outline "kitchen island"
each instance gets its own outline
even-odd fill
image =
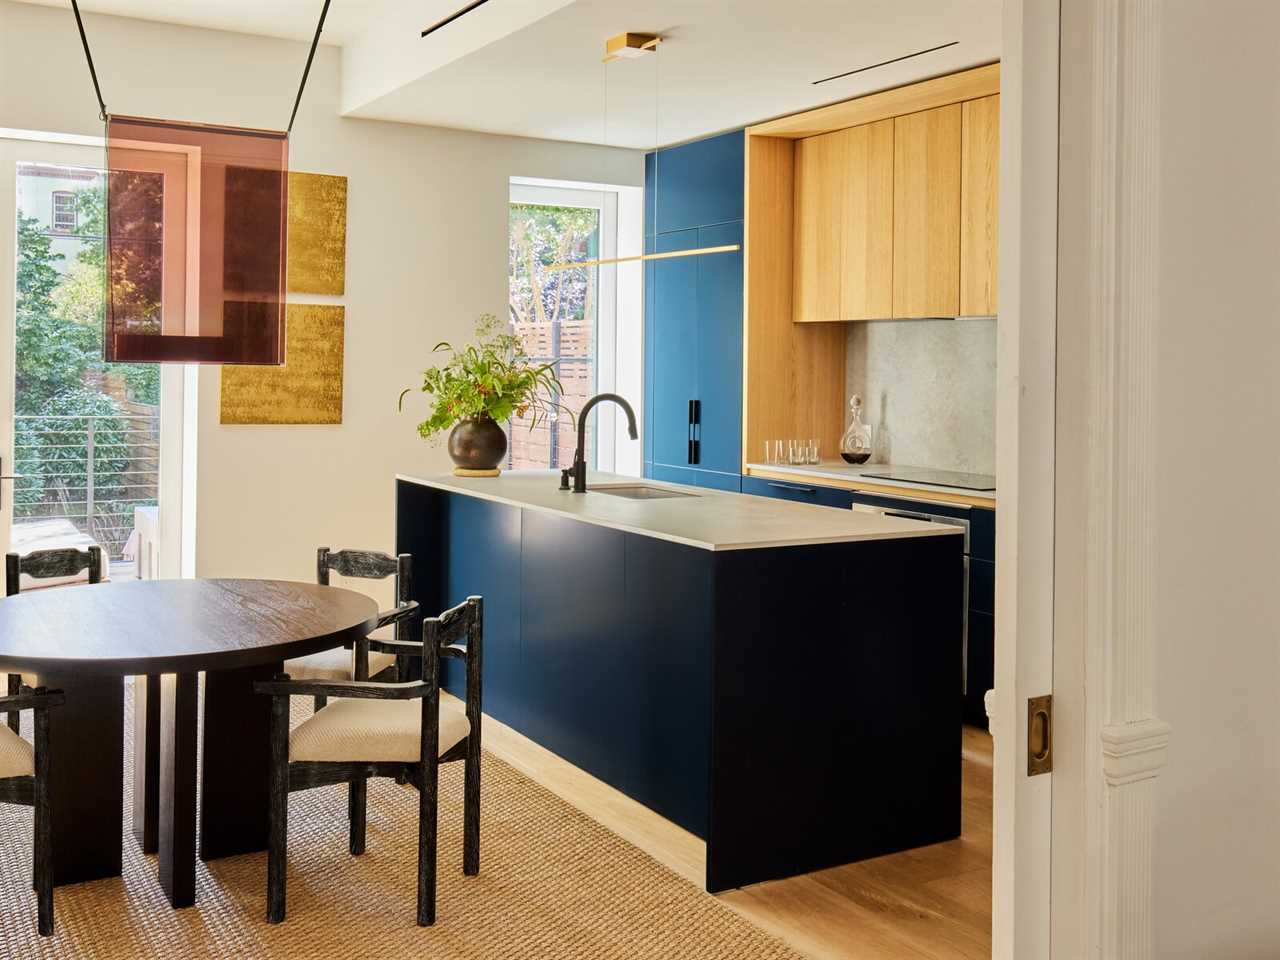
[[[508,473],[494,479],[396,477],[397,550],[414,556],[413,595],[427,611],[443,609],[473,593],[485,597],[484,712],[707,841],[707,889],[717,891],[954,838],[960,834],[960,720],[963,536],[953,527],[594,473],[585,495],[557,489],[558,475],[542,471]],[[446,672],[446,687],[461,693],[462,676]],[[925,599],[955,595],[955,604]]]

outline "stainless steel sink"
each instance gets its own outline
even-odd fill
[[[590,492],[600,493],[635,500],[649,500],[694,497],[699,495],[664,488],[640,484],[633,485],[597,486],[589,488]]]

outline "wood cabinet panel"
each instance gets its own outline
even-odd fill
[[[795,149],[795,249],[796,253],[794,318],[798,323],[841,320],[842,229],[849,138],[845,130],[797,141]]]
[[[997,310],[998,274],[999,96],[994,95],[962,103],[961,234],[960,257],[960,314],[970,316],[994,315]]]
[[[892,315],[893,199],[893,119],[797,141],[795,199],[795,321],[822,322],[887,318]]]
[[[841,132],[846,138],[841,214],[840,320],[882,319],[892,316],[894,208],[894,121],[887,119]]]
[[[894,202],[893,313],[895,317],[950,317],[959,314],[961,121],[961,103],[894,118]]]

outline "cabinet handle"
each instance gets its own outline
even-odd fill
[[[767,485],[774,488],[795,492],[799,492],[809,494],[816,494],[817,489],[813,487],[807,487],[784,483],[769,481]]]
[[[690,423],[696,426],[701,424],[701,401],[696,399],[690,401]]]
[[[691,457],[690,462],[692,465],[696,465],[700,464],[700,440],[695,439],[691,441]]]

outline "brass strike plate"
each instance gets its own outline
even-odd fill
[[[1034,776],[1051,772],[1053,766],[1052,743],[1052,694],[1028,699],[1027,722],[1027,776]]]

